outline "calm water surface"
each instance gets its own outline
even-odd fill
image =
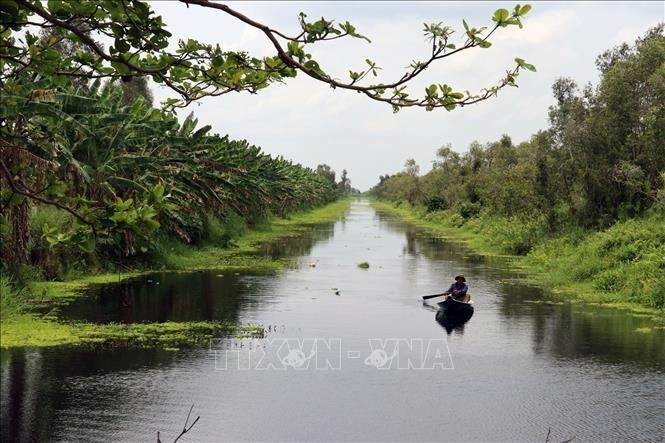
[[[538,289],[524,285],[500,263],[470,255],[462,246],[428,237],[425,233],[373,210],[366,201],[358,201],[338,223],[318,225],[300,237],[283,240],[266,247],[265,255],[294,257],[297,268],[275,275],[206,272],[151,275],[123,285],[102,286],[62,311],[64,318],[99,322],[180,321],[225,319],[265,325],[269,330],[265,341],[222,341],[209,347],[173,352],[154,350],[91,352],[64,348],[15,350],[1,353],[2,440],[155,441],[158,429],[166,442],[178,435],[190,405],[201,418],[185,440],[367,440],[544,441],[548,428],[552,428],[551,442],[575,437],[577,441],[665,441],[665,331],[651,328],[650,320],[613,310],[531,302],[544,297]],[[249,351],[282,356],[274,348],[282,339],[328,339],[329,348],[319,347],[314,358],[340,365],[340,370],[282,366],[267,370],[239,370],[236,363]],[[475,315],[462,327],[446,331],[436,320],[432,308],[421,304],[420,295],[440,292],[458,272],[466,275],[475,301]],[[383,343],[433,343],[447,351],[430,361],[449,363],[432,369],[402,370],[388,362],[386,371],[366,363],[373,349],[370,339],[384,339]],[[356,266],[366,260],[371,266],[366,271]],[[219,356],[230,356],[224,371]]]

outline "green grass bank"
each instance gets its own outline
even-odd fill
[[[465,243],[473,252],[483,255],[507,257],[511,267],[524,273],[529,281],[542,287],[561,300],[605,305],[664,318],[665,296],[665,219],[657,214],[620,222],[603,231],[571,230],[553,237],[547,237],[538,230],[521,221],[494,217],[484,214],[467,219],[461,218],[458,213],[451,211],[427,212],[425,208],[411,207],[405,204],[399,205],[382,201],[373,201],[372,205],[377,209],[419,226],[440,237]]]
[[[334,221],[344,214],[350,205],[351,199],[345,199],[304,213],[292,214],[285,218],[270,218],[256,227],[238,229],[231,240],[225,240],[222,247],[211,243],[198,247],[172,242],[163,242],[159,246],[162,250],[158,264],[146,264],[133,267],[124,266],[120,272],[85,273],[82,269],[71,273],[74,277],[61,281],[34,281],[17,288],[12,276],[0,273],[0,347],[5,348],[31,346],[52,346],[65,345],[107,347],[157,347],[172,349],[203,342],[213,336],[223,334],[259,336],[264,332],[259,326],[243,326],[217,322],[210,322],[123,324],[97,324],[65,322],[52,315],[39,315],[34,308],[64,304],[84,294],[87,287],[93,284],[111,283],[157,271],[187,272],[201,270],[236,271],[250,270],[255,271],[276,272],[290,266],[290,261],[255,255],[263,244],[282,238],[298,235],[307,230],[314,224]]]

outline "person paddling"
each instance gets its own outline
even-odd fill
[[[441,295],[450,295],[457,300],[461,300],[465,298],[467,294],[468,288],[465,277],[463,275],[459,275],[455,277],[455,283],[451,284],[450,288]]]

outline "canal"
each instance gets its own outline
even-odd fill
[[[600,307],[563,304],[552,301],[537,288],[524,283],[501,260],[475,256],[461,245],[433,238],[425,232],[374,210],[367,201],[357,200],[338,222],[312,226],[304,234],[267,245],[262,254],[293,258],[294,267],[278,274],[200,272],[190,273],[156,273],[120,284],[92,288],[89,294],[61,310],[62,318],[99,322],[229,320],[266,326],[266,338],[241,340],[221,337],[204,347],[173,351],[145,349],[141,350],[21,349],[1,352],[2,440],[155,441],[158,430],[165,442],[178,436],[191,404],[200,420],[183,439],[193,441],[247,440],[347,440],[543,441],[551,428],[550,440],[662,442],[665,429],[665,330],[653,328],[649,318]],[[465,274],[474,301],[475,313],[467,323],[448,328],[435,320],[436,299],[424,306],[421,295],[442,292],[457,274]],[[367,270],[357,265],[367,261]]]

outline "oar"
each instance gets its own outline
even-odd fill
[[[421,298],[424,300],[425,300],[442,296],[447,295],[442,293],[440,294],[426,295]]]

